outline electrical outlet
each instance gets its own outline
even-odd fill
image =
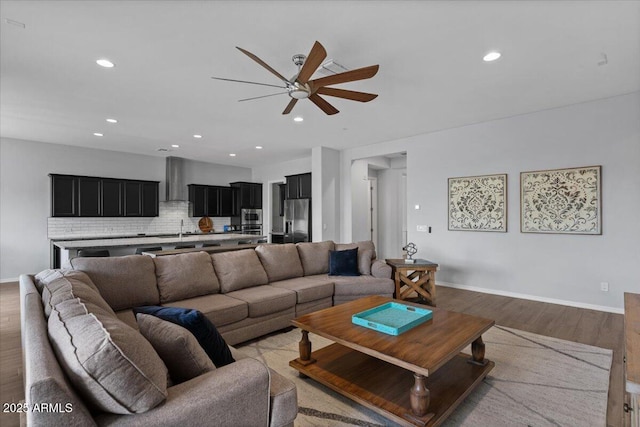
[[[609,290],[609,283],[607,282],[602,282],[601,281],[600,286],[601,291],[606,292],[610,291]]]
[[[429,227],[426,225],[417,225],[417,231],[420,232],[427,232]]]

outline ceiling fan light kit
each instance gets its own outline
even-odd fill
[[[319,95],[323,95],[362,102],[368,102],[376,98],[376,94],[366,93],[328,87],[332,85],[368,79],[376,75],[380,65],[374,65],[353,70],[345,71],[316,79],[310,80],[311,76],[322,66],[327,54],[325,49],[317,40],[308,55],[297,54],[292,57],[294,64],[298,66],[298,73],[291,78],[287,79],[255,55],[239,47],[236,48],[281,80],[284,86],[223,78],[213,77],[213,79],[268,86],[273,86],[283,88],[287,91],[274,94],[239,100],[244,101],[273,96],[287,93],[291,99],[282,114],[289,114],[299,99],[308,99],[328,115],[332,115],[340,112],[328,102]]]

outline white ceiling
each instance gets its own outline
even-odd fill
[[[315,145],[343,149],[637,91],[640,90],[640,1],[148,1],[1,1],[1,43],[0,132],[6,137],[161,156],[171,155],[210,162],[249,167],[308,156]],[[239,46],[249,50],[287,77],[297,72],[290,56],[308,52],[316,39],[325,46],[329,57],[352,69],[380,63],[380,71],[373,79],[344,84],[338,87],[380,94],[373,102],[361,103],[326,97],[341,113],[329,117],[307,100],[299,101],[290,116],[280,114],[290,100],[286,94],[242,103],[238,99],[278,92],[273,88],[212,80],[216,76],[276,84],[279,80],[234,48]],[[481,56],[493,49],[503,52],[501,60],[484,64]],[[99,67],[94,61],[105,56],[117,64],[112,70]],[[165,154],[156,150],[178,143],[181,147]],[[303,115],[304,123],[293,123],[294,115]],[[105,123],[108,117],[118,118],[119,124]],[[199,141],[191,137],[195,132],[204,135]]]

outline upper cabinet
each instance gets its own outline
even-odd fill
[[[192,205],[192,209],[191,216],[196,217],[208,216],[213,217],[230,217],[236,215],[237,210],[236,203],[236,189],[231,187],[213,186],[192,184],[188,185],[189,191],[189,200]]]
[[[311,198],[311,186],[312,188],[311,179],[311,173],[304,173],[306,174],[301,174],[286,176],[286,199],[296,199]]]
[[[238,209],[262,209],[262,183],[238,182],[229,183],[232,187],[237,189],[236,198],[236,205]]]
[[[134,216],[150,217],[158,216],[158,182],[94,177],[50,174],[52,191],[51,216],[56,217],[111,217]]]

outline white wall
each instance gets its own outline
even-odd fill
[[[378,173],[378,237],[377,252],[379,258],[401,258],[404,244],[403,226],[406,220],[406,192],[403,174],[406,174],[406,162],[399,167],[379,170]]]
[[[49,267],[50,248],[47,236],[47,219],[50,215],[50,182],[49,173],[71,174],[160,181],[160,200],[164,200],[165,161],[163,157],[148,156],[11,139],[0,138],[0,281],[13,280],[23,273],[36,273]],[[251,169],[210,164],[186,160],[185,165],[185,184],[194,183],[217,185],[226,185],[233,181],[246,181],[251,179]]]
[[[339,212],[340,214],[340,152],[336,150],[325,147],[314,147],[312,150],[312,205],[313,241],[337,240],[340,235]]]
[[[407,195],[409,240],[417,244],[419,257],[440,263],[437,281],[503,293],[602,308],[620,309],[623,305],[623,291],[640,291],[637,267],[640,263],[640,219],[640,92],[632,94],[447,130],[350,150],[343,152],[342,168],[344,180],[349,183],[350,163],[354,159],[407,150]],[[522,234],[519,230],[519,175],[522,171],[585,166],[602,165],[603,235]],[[447,177],[508,173],[508,233],[447,231]],[[351,191],[343,185],[343,241],[351,240]],[[432,226],[432,234],[417,232],[416,225]],[[601,292],[599,284],[604,281],[609,282],[610,292]],[[422,210],[413,210],[414,204],[421,204]]]

